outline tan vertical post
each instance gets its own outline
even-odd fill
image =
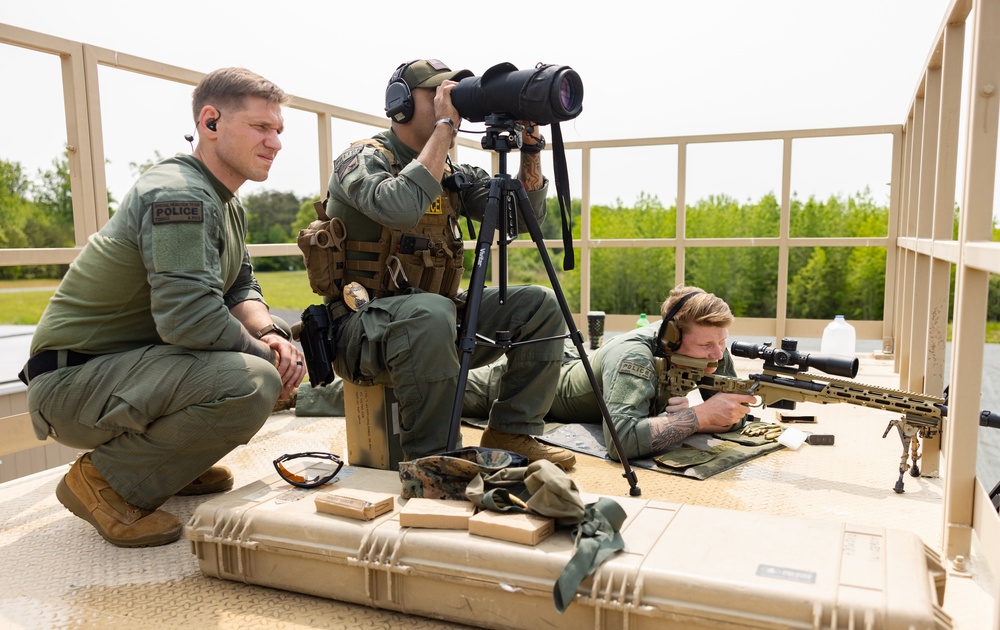
[[[580,291],[581,328],[586,326],[586,315],[591,309],[591,284],[590,279],[593,262],[593,251],[590,246],[592,236],[591,232],[592,228],[590,213],[590,173],[592,165],[591,158],[591,148],[586,148],[581,151],[582,165],[581,218],[581,253],[580,280],[581,284]]]
[[[996,0],[978,0],[973,4],[971,74],[969,85],[963,193],[959,226],[959,252],[956,285],[953,351],[950,374],[949,418],[945,425],[946,469],[945,479],[943,548],[948,559],[969,553],[971,540],[978,425],[985,333],[988,272],[967,265],[968,247],[971,242],[992,240],[992,211],[997,155],[1000,73],[1000,3]]]
[[[787,320],[787,294],[789,270],[790,242],[791,173],[792,151],[792,138],[783,139],[782,176],[779,227],[779,244],[778,275],[777,300],[775,316],[775,347],[779,347],[780,340],[786,336]]]
[[[681,142],[677,144],[678,158],[677,187],[676,216],[675,276],[675,285],[684,283],[685,273],[686,243],[686,197],[687,143]]]
[[[937,160],[934,203],[930,237],[932,241],[952,241],[952,210],[954,206],[961,96],[961,88],[964,48],[964,24],[949,24],[944,31],[940,75],[941,82],[937,149]],[[944,370],[949,308],[950,262],[934,256],[931,260],[928,281],[928,292],[927,350],[924,371],[925,375],[923,393],[941,396],[944,388]],[[940,465],[940,435],[924,441],[922,458],[924,475],[937,472]]]

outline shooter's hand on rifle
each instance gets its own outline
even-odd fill
[[[693,408],[698,421],[698,431],[705,433],[725,432],[750,412],[750,405],[756,404],[756,396],[741,394],[717,393],[703,403]]]

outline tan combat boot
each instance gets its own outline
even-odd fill
[[[212,467],[176,493],[177,496],[193,496],[228,491],[234,486],[234,478],[229,468],[217,465]]]
[[[177,517],[165,511],[142,509],[129,503],[111,487],[92,463],[90,453],[86,453],[78,459],[57,486],[56,495],[59,501],[75,515],[91,523],[102,537],[112,544],[123,547],[141,547],[162,545],[176,541],[182,534],[182,525]]]
[[[572,451],[544,444],[535,440],[532,436],[498,431],[488,426],[481,437],[480,446],[486,448],[502,449],[518,453],[527,457],[530,462],[543,459],[547,460],[559,466],[567,471],[575,465],[575,456]]]

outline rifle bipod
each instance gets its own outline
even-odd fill
[[[910,424],[904,416],[899,419],[890,420],[882,437],[885,438],[893,427],[897,429],[902,445],[902,452],[899,467],[899,476],[893,487],[894,492],[898,494],[904,493],[903,475],[907,472],[913,477],[920,477],[920,470],[918,462],[921,457],[920,448],[920,437],[929,437],[921,434],[921,427]],[[913,464],[907,463],[911,460]]]

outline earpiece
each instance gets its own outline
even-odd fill
[[[405,123],[412,119],[414,112],[414,104],[410,87],[402,78],[407,68],[417,60],[414,60],[400,65],[393,74],[387,86],[385,97],[385,115],[398,123]]]
[[[671,353],[675,352],[680,348],[682,341],[682,331],[673,321],[676,315],[687,301],[696,295],[703,293],[702,291],[694,291],[684,296],[674,305],[661,322],[660,329],[658,333],[657,353],[662,355],[667,349]]]
[[[214,132],[217,131],[217,119],[213,118],[214,119],[209,119],[206,123],[206,127],[210,130]]]

